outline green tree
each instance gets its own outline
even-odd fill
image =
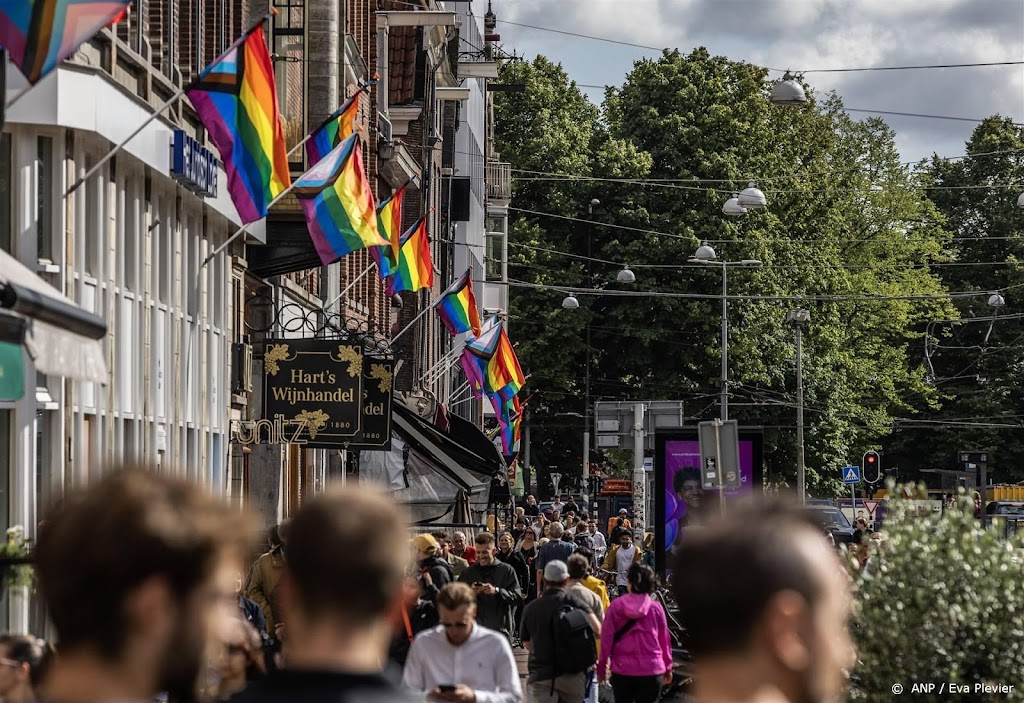
[[[807,108],[781,110],[769,103],[766,71],[699,50],[687,55],[672,50],[656,60],[638,61],[620,89],[607,92],[599,120],[559,68],[540,58],[526,71],[527,93],[499,98],[498,145],[507,160],[543,179],[517,184],[511,254],[515,273],[530,285],[572,288],[606,285],[603,296],[581,296],[581,310],[561,311],[558,291],[514,289],[515,329],[536,386],[563,394],[562,402],[580,408],[580,384],[589,347],[593,398],[684,399],[694,420],[716,416],[720,357],[720,268],[687,264],[700,242],[707,240],[728,260],[758,258],[762,267],[729,270],[730,414],[744,425],[762,426],[774,479],[792,480],[795,473],[794,343],[784,320],[789,308],[808,307],[813,321],[804,333],[809,489],[820,495],[837,490],[837,469],[888,432],[894,415],[930,402],[935,392],[924,383],[921,335],[927,320],[954,315],[927,263],[947,259],[947,238],[930,202],[921,198],[916,174],[900,164],[891,132],[881,120],[852,121],[832,95]],[[736,221],[720,213],[725,197],[757,174],[770,206]],[[658,291],[658,296],[628,297],[613,282],[618,264],[625,262],[637,273],[636,291]],[[591,198],[602,201],[591,225],[550,215],[585,219]],[[538,249],[592,256],[605,263],[590,264]],[[551,133],[551,127],[571,123],[570,138]],[[520,115],[519,121],[503,124],[506,113]],[[586,344],[585,323],[590,322],[590,345]],[[536,122],[521,116],[533,108]],[[561,170],[569,159],[577,170]]]
[[[951,291],[984,291],[979,295],[955,298],[960,320],[953,322],[937,322],[930,327],[928,350],[932,383],[942,394],[942,409],[895,436],[890,461],[899,466],[903,475],[916,478],[921,468],[957,469],[958,451],[979,449],[992,453],[990,476],[998,482],[1024,481],[1024,449],[1020,409],[1024,401],[1021,372],[1024,367],[1024,320],[1020,316],[1021,287],[1024,283],[1024,222],[1015,202],[1024,178],[1024,130],[1007,118],[990,117],[976,128],[966,146],[967,158],[952,160],[934,157],[920,167],[926,183],[935,188],[928,193],[955,238],[950,247],[956,263],[937,271]],[[996,309],[987,305],[988,291],[1004,289],[1005,308]]]

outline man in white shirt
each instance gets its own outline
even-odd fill
[[[440,623],[437,627],[421,632],[412,643],[404,670],[403,683],[406,688],[426,696],[428,701],[452,703],[522,703],[522,690],[517,667],[507,639],[501,633],[482,627],[475,622],[476,598],[473,588],[463,583],[450,583],[441,590],[436,600]]]
[[[595,520],[588,521],[588,533],[592,541],[595,555],[598,560],[603,559],[607,549],[607,544],[604,536],[597,528],[597,524]]]
[[[627,530],[621,533],[620,544],[613,546],[606,556],[602,567],[607,571],[614,571],[617,575],[616,585],[620,596],[624,595],[628,592],[626,574],[633,563],[640,562],[642,557],[642,550],[634,544],[632,534]]]
[[[561,513],[565,510],[565,504],[561,500],[560,495],[556,495],[552,504],[551,507],[552,510]],[[554,519],[557,520],[557,518]]]

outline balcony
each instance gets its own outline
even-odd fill
[[[512,187],[511,164],[504,162],[488,162],[486,165],[486,172],[485,176],[488,198],[493,201],[500,201],[506,205],[510,202],[512,193]]]

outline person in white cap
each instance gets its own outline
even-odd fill
[[[520,634],[523,644],[529,651],[527,684],[529,689],[529,699],[534,703],[580,703],[585,697],[586,669],[575,671],[569,660],[583,648],[565,642],[562,638],[565,632],[560,626],[568,613],[579,610],[583,613],[595,638],[601,635],[601,624],[589,607],[576,596],[566,591],[570,576],[566,562],[552,559],[543,569],[544,592],[541,596],[527,605],[523,612]]]

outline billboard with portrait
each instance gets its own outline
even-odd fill
[[[676,547],[686,539],[687,532],[699,528],[703,522],[720,511],[720,498],[718,489],[706,490],[702,487],[700,472],[701,460],[699,439],[695,428],[688,432],[658,433],[655,438],[655,541],[657,552],[656,564],[659,572],[667,575],[671,570],[671,555]],[[726,503],[762,490],[763,443],[760,431],[741,429],[739,435],[740,483],[736,488],[725,488],[724,499]]]

